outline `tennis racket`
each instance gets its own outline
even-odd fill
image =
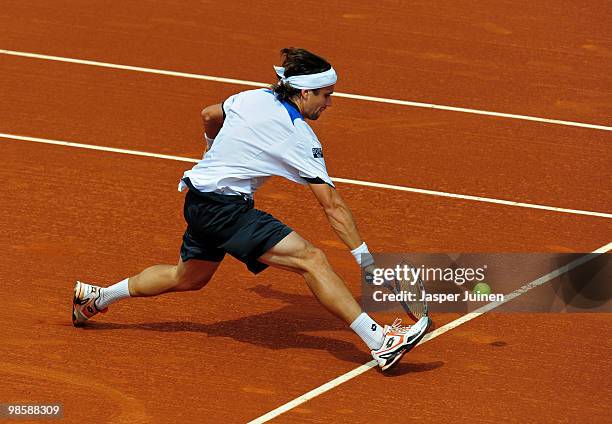
[[[423,281],[419,274],[415,279],[414,274],[408,271],[406,276],[402,275],[403,278],[395,278],[391,280],[387,280],[384,284],[386,288],[400,298],[399,303],[406,313],[416,322],[421,318],[428,315],[428,305],[425,299],[425,289]],[[416,268],[408,262],[404,261],[399,264],[401,269],[406,269],[408,270]]]

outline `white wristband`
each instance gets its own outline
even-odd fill
[[[361,245],[351,251],[351,252],[355,259],[358,264],[363,268],[372,265],[374,262],[373,256],[371,254],[368,249],[368,247],[364,241]]]
[[[206,133],[204,133],[204,137],[207,144],[207,150],[209,150],[212,146],[214,142],[215,139],[213,138],[209,138]]]

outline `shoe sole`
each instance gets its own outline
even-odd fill
[[[71,314],[72,322],[74,327],[79,327],[83,326],[84,322],[79,322],[78,319],[75,309],[79,304],[80,284],[80,282],[77,282],[74,287],[73,292],[73,298]]]
[[[383,371],[387,371],[393,367],[397,363],[398,363],[403,356],[414,348],[422,339],[426,335],[429,328],[431,324],[431,320],[432,319],[428,318],[426,327],[419,336],[415,339],[400,353],[395,356],[392,361],[380,369]]]

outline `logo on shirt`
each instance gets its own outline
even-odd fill
[[[323,153],[322,148],[312,148],[312,153],[314,158],[323,158]]]

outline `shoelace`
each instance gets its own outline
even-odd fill
[[[400,334],[404,334],[408,332],[409,331],[411,327],[410,325],[406,326],[401,326],[401,324],[402,320],[400,318],[396,318],[389,328],[389,331],[393,331]]]

